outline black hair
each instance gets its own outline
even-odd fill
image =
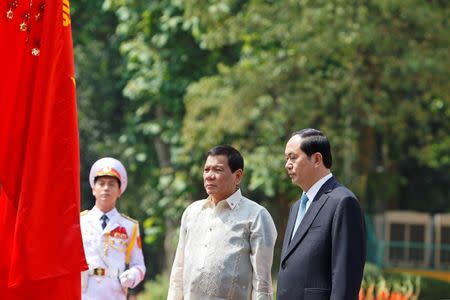
[[[229,145],[219,145],[212,148],[207,152],[206,157],[213,156],[223,155],[227,157],[228,161],[228,164],[233,174],[236,170],[240,169],[244,170],[244,160],[241,154],[238,150],[233,147]]]
[[[318,152],[322,155],[324,166],[329,169],[331,168],[332,164],[332,160],[331,147],[329,142],[326,136],[320,131],[316,129],[311,128],[307,128],[299,131],[294,132],[291,136],[300,135],[301,139],[300,149],[309,157],[313,154]]]

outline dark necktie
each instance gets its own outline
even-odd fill
[[[108,218],[106,214],[105,214],[100,218],[102,221],[102,229],[106,229],[104,228],[106,227]]]

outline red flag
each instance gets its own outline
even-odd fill
[[[0,296],[5,299],[81,299],[80,272],[86,268],[79,221],[80,196],[79,169],[79,152],[72,42],[68,0],[0,0],[0,130],[0,248]]]

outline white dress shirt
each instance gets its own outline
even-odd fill
[[[314,199],[318,192],[325,182],[333,176],[332,173],[330,173],[323,177],[310,187],[310,188],[306,193],[307,196],[309,200],[307,203],[306,207],[306,211],[307,211],[311,203]]]
[[[306,206],[305,211],[301,217],[301,205],[300,203],[299,208],[298,210],[295,225],[291,237],[292,240],[300,224],[299,218],[302,218],[306,213],[308,209],[318,192],[325,182],[333,176],[331,173],[330,173],[320,179],[314,184],[310,187],[310,188],[306,193],[307,198],[308,196],[308,201],[306,202]]]
[[[182,299],[187,300],[214,300],[225,299],[234,300],[257,299],[272,299],[272,286],[271,271],[273,256],[273,250],[277,234],[274,223],[268,211],[258,204],[242,196],[239,189],[226,200],[220,201],[216,206],[210,199],[205,199],[194,202],[184,211],[181,222],[180,236],[170,278],[168,300]]]

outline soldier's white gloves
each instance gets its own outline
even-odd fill
[[[127,288],[134,288],[136,284],[137,286],[139,275],[140,275],[138,270],[134,269],[130,269],[125,271],[119,277],[122,287]]]

